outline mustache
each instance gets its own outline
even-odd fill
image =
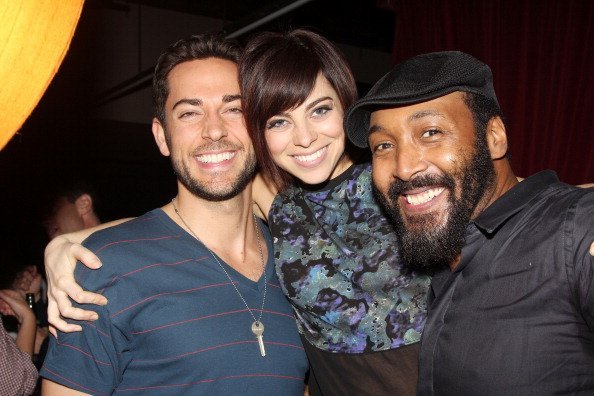
[[[217,141],[210,143],[206,144],[196,147],[192,152],[192,156],[200,155],[207,152],[225,150],[241,150],[243,147],[228,141]]]
[[[404,181],[399,179],[395,180],[390,186],[388,190],[388,196],[393,199],[400,195],[405,191],[420,188],[444,187],[451,190],[455,189],[455,180],[451,175],[446,174],[442,175],[422,175],[408,181]]]

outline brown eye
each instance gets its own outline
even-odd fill
[[[377,153],[391,148],[394,146],[390,143],[386,142],[383,142],[373,146],[373,153]]]
[[[441,134],[441,131],[437,129],[429,129],[431,130],[424,131],[422,135],[420,136],[425,137],[432,137],[436,135]]]
[[[186,118],[196,115],[196,113],[192,111],[186,111],[188,112],[184,112],[180,114],[180,118]]]

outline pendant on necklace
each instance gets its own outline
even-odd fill
[[[259,346],[261,355],[262,357],[266,356],[264,344],[263,339],[264,326],[262,322],[261,322],[257,320],[252,323],[251,330],[256,337],[258,341]]]

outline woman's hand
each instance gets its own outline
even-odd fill
[[[101,268],[101,263],[95,254],[77,243],[73,243],[71,233],[55,237],[47,246],[45,250],[45,266],[48,284],[48,320],[50,324],[50,332],[57,337],[56,329],[64,332],[81,331],[81,326],[67,323],[63,318],[68,318],[78,320],[95,320],[99,317],[95,312],[73,307],[69,297],[81,304],[92,304],[103,305],[107,304],[107,299],[102,295],[83,290],[76,282],[74,278],[74,271],[77,260],[81,261],[84,265],[92,269]]]

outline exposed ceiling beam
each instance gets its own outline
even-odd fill
[[[249,22],[245,22],[245,24],[235,30],[234,26],[242,22],[231,24],[221,32],[228,38],[236,38],[253,30],[260,26],[288,13],[297,8],[314,0],[296,0],[294,1],[280,1],[274,5],[275,10],[271,11],[270,6],[263,8],[258,12],[250,15],[260,14],[264,13],[265,15]],[[150,86],[152,77],[154,70],[154,66],[140,72],[135,76],[103,92],[97,96],[95,103],[98,107],[104,105]],[[227,33],[228,29],[232,32]]]

